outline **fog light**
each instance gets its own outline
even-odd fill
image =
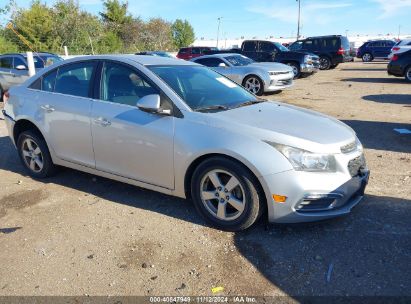
[[[285,203],[287,199],[287,197],[285,196],[274,194],[273,193],[272,197],[274,201],[274,202],[279,203]]]

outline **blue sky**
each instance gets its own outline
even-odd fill
[[[161,17],[171,21],[177,18],[188,19],[194,27],[197,38],[215,38],[217,34],[217,18],[222,17],[221,33],[228,38],[253,37],[287,37],[296,35],[297,11],[298,5],[295,0],[177,0],[170,1],[164,0],[129,0],[129,9],[132,14],[147,19],[151,17]],[[391,33],[397,35],[400,24],[402,33],[411,34],[411,0],[301,0],[302,10],[302,35],[345,34],[347,29],[349,35],[366,34],[374,35]],[[80,6],[85,10],[96,13],[102,10],[102,0],[79,0]],[[30,1],[17,0],[18,6],[28,6]],[[8,1],[0,0],[0,6],[5,5]],[[45,0],[46,3],[53,3],[53,0]]]

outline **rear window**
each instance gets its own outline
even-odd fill
[[[180,48],[179,54],[188,54],[189,53],[189,49],[187,48],[182,48],[181,50]]]
[[[12,68],[12,64],[13,62],[12,57],[2,57],[4,58],[0,58],[0,68],[2,68],[11,69]]]
[[[257,42],[255,41],[246,41],[245,43],[244,41],[243,49],[244,51],[255,52],[256,50]]]
[[[341,37],[341,47],[345,49],[350,49],[350,43],[347,37]]]
[[[54,63],[62,61],[63,59],[57,56],[49,55],[42,55],[40,56],[34,56],[34,62],[35,68],[44,68],[53,65]]]

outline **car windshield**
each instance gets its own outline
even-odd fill
[[[234,55],[232,56],[225,57],[226,60],[234,66],[246,66],[253,63],[255,61],[245,56],[239,55]]]
[[[154,56],[164,57],[171,58],[175,58],[172,55],[166,52],[152,52],[154,53],[150,53]]]
[[[276,42],[274,42],[274,44],[280,51],[285,52],[290,50],[284,46],[280,43]]]
[[[63,61],[63,59],[57,56],[51,55],[41,55],[37,56],[33,56],[35,68],[40,69],[40,68],[44,68],[52,65],[57,62]]]
[[[256,97],[235,83],[219,74],[206,67],[198,66],[181,65],[177,66],[147,66],[151,70],[170,86],[186,103],[191,109],[200,111],[205,109],[214,110],[222,110],[236,107],[244,103],[252,101],[257,101]]]

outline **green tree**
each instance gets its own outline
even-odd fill
[[[1,31],[0,34],[0,54],[5,53],[18,52],[19,48],[18,49],[18,45],[11,41],[6,38],[3,31]]]
[[[133,20],[132,16],[128,12],[128,2],[121,2],[118,0],[105,0],[103,4],[105,11],[100,13],[100,17],[101,16],[104,23],[113,31],[120,35],[124,30],[124,25],[130,24]]]
[[[159,51],[160,50],[169,51],[174,49],[172,37],[171,23],[166,21],[161,18],[151,18],[146,24],[142,33],[140,37],[143,43],[146,50],[155,50]]]
[[[186,20],[177,19],[173,24],[172,27],[172,35],[174,43],[174,45],[178,48],[180,48],[188,46],[194,42],[195,40],[195,36],[193,28],[190,23]]]

